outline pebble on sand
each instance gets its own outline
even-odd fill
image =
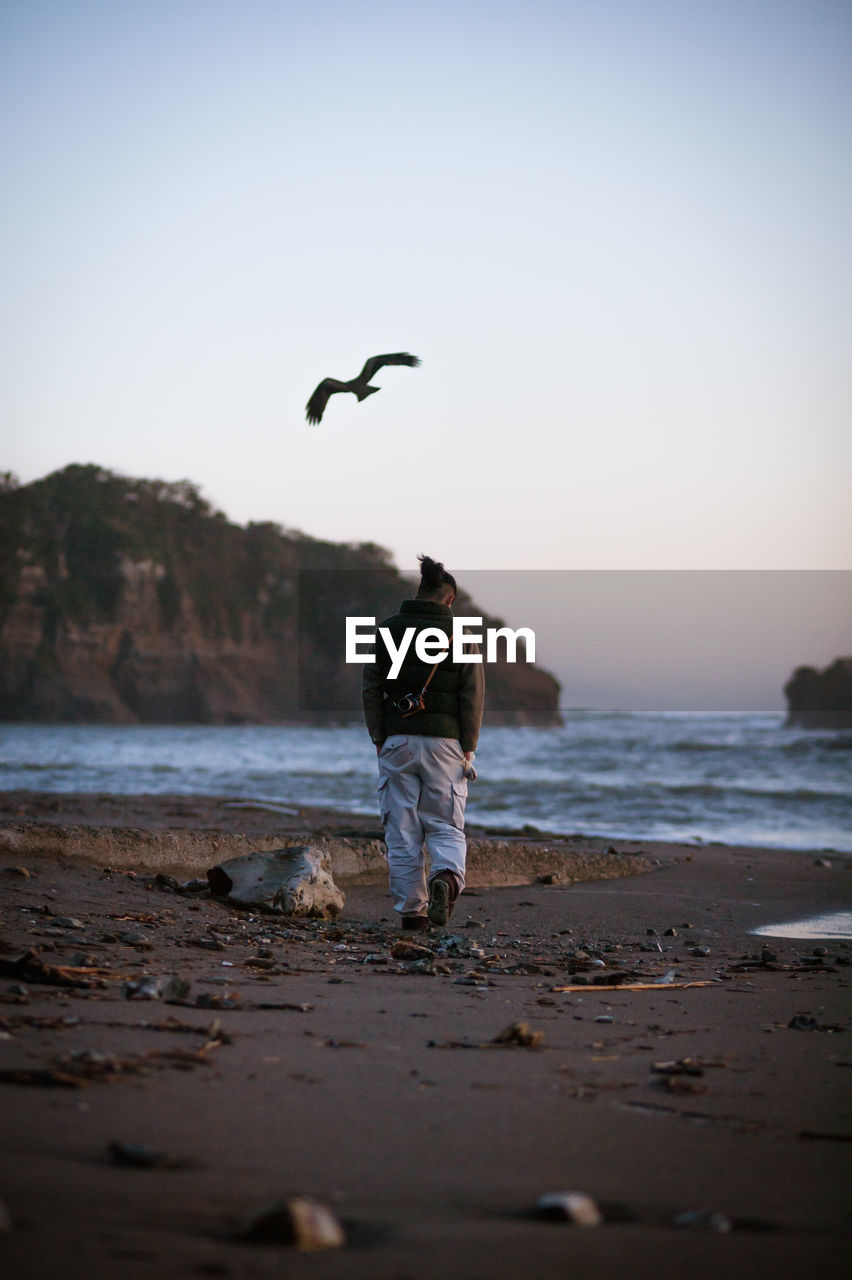
[[[496,1044],[515,1045],[525,1047],[537,1047],[544,1041],[544,1033],[540,1031],[533,1031],[527,1022],[518,1021],[510,1024],[495,1037],[492,1043]]]
[[[342,1247],[346,1242],[344,1229],[334,1213],[323,1203],[306,1196],[294,1196],[285,1200],[273,1203],[255,1212],[237,1235],[240,1239],[251,1242],[286,1244],[303,1251],[318,1251]]]
[[[602,1225],[603,1217],[595,1201],[584,1192],[571,1192],[549,1193],[540,1197],[536,1203],[533,1215],[544,1220],[568,1222],[578,1226],[593,1227]]]
[[[108,1150],[109,1161],[113,1164],[125,1167],[142,1168],[151,1169],[168,1167],[170,1160],[166,1153],[158,1149],[142,1143],[129,1143],[117,1140],[112,1140],[109,1145]]]
[[[722,1234],[727,1234],[732,1230],[733,1224],[731,1220],[727,1215],[717,1212],[711,1212],[700,1210],[691,1210],[680,1214],[674,1220],[674,1226],[681,1228],[709,1230]]]

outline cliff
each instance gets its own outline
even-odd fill
[[[810,728],[826,728],[831,729],[852,728],[852,657],[837,659],[822,672],[807,666],[798,667],[783,689],[788,702],[787,724]]]
[[[6,475],[0,487],[0,719],[64,722],[221,723],[299,722],[338,723],[360,718],[360,668],[343,661],[346,615],[385,617],[414,591],[375,544],[331,544],[267,523],[239,527],[211,508],[192,484],[126,479],[95,466],[74,465],[24,487]],[[486,724],[558,725],[558,683],[535,665],[500,663],[488,666]],[[457,612],[484,616],[484,626],[502,625],[461,596]]]

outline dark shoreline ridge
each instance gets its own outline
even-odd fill
[[[0,792],[0,852],[9,861],[28,856],[58,859],[69,858],[96,865],[194,875],[225,858],[255,850],[310,843],[324,848],[331,856],[336,876],[386,884],[387,871],[383,834],[376,812],[356,813],[327,807],[200,794],[125,794],[17,790]],[[469,882],[490,885],[524,883],[552,873],[555,883],[629,875],[647,870],[674,852],[689,858],[701,851],[711,855],[734,851],[746,858],[750,853],[823,862],[816,854],[830,854],[832,866],[852,866],[852,854],[835,849],[794,849],[708,840],[697,842],[542,830],[532,826],[498,827],[467,823]]]
[[[787,725],[813,729],[841,729],[852,728],[852,657],[838,658],[822,672],[808,665],[797,668],[783,689],[788,702]]]
[[[414,589],[392,564],[389,553],[373,543],[341,544],[320,541],[268,522],[236,526],[210,507],[191,483],[125,478],[93,465],[73,465],[23,487],[10,476],[0,477],[0,720],[69,723],[328,724],[360,718],[360,669],[344,662],[345,615],[385,617]],[[538,666],[501,661],[488,667],[487,725],[559,726],[559,682]],[[460,614],[483,617],[483,627],[502,626],[461,592],[457,607]]]

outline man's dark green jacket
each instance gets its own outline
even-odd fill
[[[421,662],[415,655],[416,634],[411,640],[396,680],[389,680],[391,656],[377,631],[375,662],[365,663],[362,681],[362,696],[365,721],[372,740],[378,747],[391,735],[404,734],[453,738],[458,740],[463,751],[475,751],[481,724],[484,701],[483,663],[454,663],[450,654],[439,663],[424,695],[425,709],[405,718],[393,705],[407,694],[419,694],[435,665]],[[407,600],[402,603],[400,612],[378,624],[390,631],[397,648],[407,627],[417,632],[436,626],[451,636],[453,621],[452,609],[447,605],[423,600]],[[465,651],[473,654],[477,646],[468,644]]]

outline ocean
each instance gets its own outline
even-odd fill
[[[485,825],[626,838],[737,843],[785,848],[852,852],[852,732],[789,730],[776,714],[626,713],[568,710],[560,729],[485,728],[477,752],[478,779],[470,788],[468,820]],[[0,725],[0,789],[50,792],[196,794],[332,807],[351,812],[376,812],[376,756],[361,725],[312,729],[293,726],[85,726]]]

